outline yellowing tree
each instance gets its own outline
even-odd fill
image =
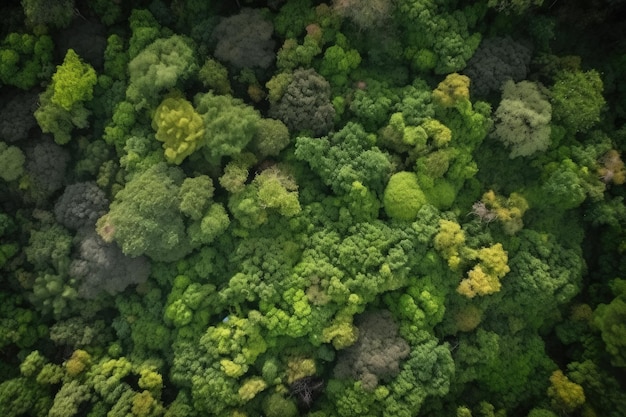
[[[553,372],[550,378],[551,384],[547,391],[548,395],[551,399],[552,406],[557,412],[570,413],[585,403],[585,396],[583,388],[579,385],[571,381],[566,377],[560,369]]]
[[[440,220],[440,230],[434,239],[434,245],[437,250],[441,252],[443,256],[448,262],[449,267],[453,270],[456,270],[459,266],[462,260],[460,254],[461,247],[465,245],[465,235],[459,224],[453,221],[445,220]]]
[[[444,107],[454,107],[458,102],[469,101],[470,94],[469,92],[470,80],[467,76],[456,73],[452,73],[447,76],[437,87],[433,92],[432,97],[434,102]]]
[[[486,295],[498,292],[501,288],[500,279],[506,275],[510,270],[507,263],[509,258],[500,243],[496,243],[490,247],[482,248],[477,251],[477,257],[480,261],[473,269],[469,271],[467,277],[463,279],[457,288],[457,292],[469,298],[473,298],[477,295]]]
[[[458,223],[450,220],[439,220],[440,229],[433,241],[435,247],[447,262],[451,270],[456,271],[471,261],[478,261],[462,280],[457,288],[457,292],[469,298],[473,298],[477,295],[488,295],[499,291],[501,287],[500,279],[504,277],[510,270],[508,263],[508,256],[500,242],[488,247],[477,249],[466,246],[465,232]]]
[[[164,152],[167,162],[179,165],[188,156],[201,147],[203,144],[202,140],[205,132],[204,124],[202,118],[194,109],[191,103],[181,97],[168,97],[157,108],[152,122],[152,126],[156,131],[155,138],[163,143]]]

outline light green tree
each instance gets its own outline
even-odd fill
[[[511,150],[509,157],[528,156],[540,151],[544,151],[550,146],[551,132],[550,123],[552,115],[552,107],[538,84],[530,81],[522,81],[517,84],[510,80],[504,84],[501,102],[495,113],[495,125],[494,136],[507,147]]]

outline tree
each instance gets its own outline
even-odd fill
[[[77,414],[82,402],[83,403],[91,399],[91,391],[89,387],[80,383],[78,380],[73,380],[68,383],[63,384],[54,397],[54,401],[48,413],[48,417],[56,417],[73,416]]]
[[[348,108],[350,112],[363,127],[368,131],[372,132],[376,131],[384,125],[388,120],[394,104],[397,104],[400,98],[397,90],[391,87],[387,82],[374,79],[366,79],[361,81],[366,88],[359,88],[355,89]]]
[[[8,85],[12,85],[24,90],[28,90],[49,77],[51,72],[50,69],[53,56],[54,45],[51,37],[47,35],[38,36],[29,34],[10,33],[6,37],[0,44],[0,83]]]
[[[74,13],[74,0],[57,0],[50,2],[39,0],[21,0],[22,5],[26,19],[27,24],[33,28],[40,31],[45,30],[47,26],[56,29],[67,27],[75,16]]]
[[[307,162],[315,173],[319,175],[323,182],[331,187],[336,194],[344,194],[350,191],[354,182],[357,181],[378,196],[382,195],[384,189],[391,172],[391,163],[388,155],[375,146],[375,137],[364,130],[362,126],[357,123],[349,122],[339,131],[331,134],[327,137],[315,138],[303,136],[296,138],[296,158]]]
[[[21,177],[24,173],[24,167],[25,157],[22,151],[17,146],[9,146],[4,142],[0,141],[0,178],[5,181],[14,181]]]
[[[180,165],[185,158],[190,155],[202,146],[205,132],[203,120],[199,114],[195,111],[191,103],[181,97],[170,96],[163,101],[157,108],[153,116],[152,126],[156,131],[155,138],[163,143],[165,157],[168,162],[173,164]]]
[[[406,221],[410,221],[415,220],[421,206],[426,203],[426,198],[418,183],[416,174],[412,172],[398,172],[391,176],[384,192],[383,199],[384,208],[387,215],[391,218]]]
[[[500,243],[497,243],[491,247],[479,249],[475,255],[479,262],[474,268],[468,272],[467,277],[462,280],[457,289],[457,292],[469,298],[479,295],[484,296],[500,291],[501,287],[500,280],[511,270],[507,264],[508,260],[507,254]]]
[[[70,134],[74,127],[85,128],[89,125],[88,118],[91,113],[85,106],[85,102],[92,99],[93,93],[93,88],[97,81],[95,70],[88,64],[82,62],[80,58],[73,50],[69,48],[62,65],[58,66],[51,83],[40,97],[41,106],[34,113],[38,123],[44,133],[52,133],[57,144],[65,144],[71,140]]]
[[[210,57],[208,57],[198,72],[198,77],[204,86],[212,89],[216,94],[231,94],[232,92],[230,81],[228,77],[228,69],[225,67],[218,61]]]
[[[198,210],[202,205],[194,204],[193,200],[198,200],[207,195],[207,181],[185,178],[181,169],[169,167],[164,163],[158,163],[132,178],[123,189],[118,192],[107,213],[98,220],[98,232],[105,242],[116,241],[126,255],[133,257],[144,255],[156,260],[175,261],[188,254],[195,248],[214,239],[226,229],[229,221],[224,210],[207,202],[201,218],[195,219]]]
[[[57,71],[53,74],[51,86],[53,93],[51,99],[52,103],[58,105],[66,111],[70,111],[75,104],[81,102],[90,101],[93,97],[93,88],[97,81],[96,73],[92,66],[83,62],[73,49],[69,49],[66,54],[62,65],[57,67]]]
[[[60,106],[55,104],[51,101],[53,92],[49,87],[40,97],[41,106],[36,110],[34,114],[39,126],[44,133],[51,133],[56,143],[63,145],[68,143],[72,139],[71,134],[75,127],[83,129],[88,127],[89,123],[88,119],[91,113],[82,103],[75,104],[69,111],[64,109]]]
[[[470,95],[470,81],[469,77],[457,73],[453,73],[446,76],[444,80],[438,84],[437,88],[433,91],[432,96],[433,102],[445,108],[454,107],[460,102],[464,102],[469,101]]]
[[[405,48],[405,56],[417,71],[433,71],[437,74],[446,74],[462,70],[480,43],[480,33],[469,33],[487,10],[484,5],[476,4],[462,9],[458,8],[453,11],[446,10],[437,3],[420,0],[401,0],[396,3],[396,18],[403,29]]]
[[[349,377],[360,380],[362,388],[368,392],[373,392],[380,382],[390,382],[400,371],[400,362],[409,355],[410,347],[403,338],[397,335],[398,327],[389,311],[383,311],[366,313],[358,317],[355,323],[359,335],[356,343],[341,352],[337,363],[334,369],[334,376],[341,379]]]
[[[469,383],[480,389],[479,399],[490,401],[495,407],[509,409],[531,403],[535,404],[539,399],[544,397],[548,387],[549,377],[556,366],[546,353],[543,339],[532,332],[522,331],[515,334],[506,333],[502,334],[486,330],[481,326],[476,331],[459,334],[459,347],[455,350],[456,382],[465,385]]]
[[[520,156],[529,156],[537,152],[545,151],[551,143],[551,129],[550,124],[552,113],[552,107],[537,84],[529,81],[522,81],[517,84],[510,80],[504,83],[501,101],[494,115],[495,119],[495,127],[494,136],[511,150],[509,157],[514,158]]]
[[[570,381],[568,377],[564,375],[561,370],[555,370],[550,377],[550,382],[551,384],[547,391],[548,395],[551,399],[551,403],[554,410],[560,413],[571,413],[585,403],[585,395],[582,387],[574,382]]]
[[[193,48],[190,40],[178,35],[173,35],[167,38],[159,38],[147,46],[129,62],[128,68],[129,76],[129,84],[126,94],[128,99],[134,106],[138,110],[155,107],[161,93],[165,90],[181,87],[188,78],[198,70]]]
[[[13,143],[25,139],[32,128],[36,126],[36,121],[33,114],[38,102],[38,94],[34,92],[30,92],[17,95],[6,102],[0,113],[0,138],[9,143]]]
[[[624,354],[624,349],[626,329],[624,327],[624,318],[626,315],[626,280],[616,279],[611,282],[611,289],[616,297],[608,304],[601,303],[594,312],[594,323],[601,332],[602,338],[606,345],[606,350],[611,356],[611,363],[615,366],[622,367],[626,367],[626,357]]]
[[[330,101],[330,84],[313,69],[299,69],[294,71],[289,83],[280,97],[270,105],[269,115],[284,122],[292,133],[304,132],[318,136],[328,133],[334,124],[335,110]]]
[[[531,59],[531,48],[518,42],[509,37],[493,37],[482,41],[476,52],[468,62],[467,66],[463,71],[472,81],[472,93],[478,96],[485,96],[494,91],[499,91],[503,83],[508,80],[519,82],[525,79]]]
[[[82,182],[68,185],[64,190],[60,198],[56,201],[54,209],[56,220],[61,224],[70,229],[75,230],[86,228],[93,228],[97,219],[105,213],[108,207],[109,203],[105,193],[93,182]]]
[[[214,167],[220,165],[222,157],[238,155],[253,139],[258,130],[258,124],[261,118],[259,112],[239,99],[226,95],[217,95],[209,92],[205,94],[199,94],[194,97],[195,110],[201,117],[204,124],[204,132],[202,153],[206,161]]]
[[[77,246],[77,253],[70,265],[69,274],[77,283],[79,296],[88,299],[93,299],[105,293],[109,295],[115,295],[121,292],[130,285],[144,283],[150,274],[150,265],[145,257],[137,257],[131,258],[125,255],[117,245],[105,242],[95,231],[89,231],[80,241]]]
[[[222,19],[213,31],[212,36],[217,42],[214,54],[216,58],[232,65],[237,69],[257,67],[266,69],[273,63],[275,56],[274,50],[275,42],[272,38],[273,28],[271,21],[267,20],[263,12],[259,9],[243,8],[238,14]]]
[[[551,90],[551,98],[553,106],[555,120],[569,131],[574,132],[586,132],[600,120],[600,114],[606,104],[602,94],[603,90],[603,83],[599,73],[594,70],[585,72],[581,71],[561,71],[555,76],[556,81]]]
[[[525,198],[521,195],[517,193],[513,193],[507,198],[498,195],[490,189],[482,195],[481,200],[473,204],[471,214],[475,215],[480,221],[488,223],[494,221],[499,222],[502,226],[505,233],[512,236],[524,227],[522,218],[529,206]]]
[[[311,24],[307,26],[307,32],[302,43],[298,43],[297,39],[291,38],[286,39],[277,53],[276,64],[279,70],[284,71],[293,71],[298,68],[310,66],[314,58],[322,52],[322,47],[321,30],[318,24]]]
[[[290,137],[288,129],[285,124],[279,120],[266,118],[262,118],[257,124],[257,131],[250,145],[250,147],[257,156],[261,159],[268,157],[276,157],[283,149],[287,147],[290,142]]]
[[[380,26],[389,19],[393,8],[392,3],[388,0],[368,0],[364,1],[342,0],[333,0],[333,9],[343,17],[348,19],[354,23],[360,28],[365,30],[374,28]]]
[[[319,73],[328,80],[331,85],[334,89],[345,87],[349,80],[349,74],[355,70],[359,65],[361,61],[361,57],[356,49],[349,49],[347,45],[339,46],[339,44],[346,43],[338,40],[336,45],[332,45],[325,50],[319,69]]]

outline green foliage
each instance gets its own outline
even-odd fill
[[[263,411],[267,417],[295,417],[298,413],[298,411],[295,403],[285,398],[281,394],[275,393],[265,398],[266,399],[263,404]]]
[[[40,97],[41,106],[35,111],[35,117],[43,132],[52,133],[57,144],[65,144],[71,140],[70,134],[75,127],[85,128],[89,125],[88,118],[91,112],[84,106],[84,102],[92,99],[93,89],[97,82],[95,70],[89,64],[83,63],[79,56],[71,49],[69,49],[62,65],[57,67],[57,70],[52,77],[52,82]]]
[[[387,180],[391,173],[391,164],[387,155],[375,146],[375,135],[367,134],[359,123],[350,122],[339,131],[327,137],[318,138],[304,137],[296,137],[296,158],[307,162],[326,184],[332,188],[335,193],[344,194],[350,190],[354,181],[358,181],[364,186],[378,195],[382,194]]]
[[[11,379],[4,381],[0,384],[0,408],[8,417],[17,417],[27,413],[39,416],[44,416],[50,407],[50,400],[40,386],[30,379],[21,377],[19,378]]]
[[[10,296],[9,294],[2,294],[0,297],[0,326],[2,337],[0,337],[0,347],[15,345],[22,349],[28,348],[35,344],[38,339],[46,334],[48,330],[44,325],[38,323],[38,315],[28,308],[21,297]]]
[[[514,241],[516,248],[508,252],[510,272],[506,278],[506,284],[501,289],[502,298],[497,310],[502,311],[515,312],[520,324],[511,321],[507,324],[514,328],[523,323],[524,327],[537,328],[558,320],[557,305],[568,303],[580,290],[584,264],[580,248],[573,234],[565,241],[559,241],[555,235],[547,233],[542,233],[525,228],[518,232]],[[572,233],[579,227],[569,218],[568,223]]]
[[[38,36],[26,33],[22,34],[16,33],[11,33],[4,38],[0,45],[0,83],[13,86],[25,90],[30,89],[49,77],[51,73],[51,68],[52,56],[54,45],[50,36],[46,35]]]
[[[127,183],[123,190],[117,193],[116,198],[111,204],[109,212],[98,221],[99,233],[105,241],[111,242],[114,238],[119,244],[125,254],[132,256],[146,254],[157,259],[176,259],[188,253],[190,249],[184,245],[185,239],[184,224],[180,215],[177,202],[178,186],[182,181],[182,173],[159,163]]]
[[[570,415],[620,417],[626,405],[619,369],[624,368],[624,290],[626,210],[624,206],[624,117],[623,60],[616,31],[597,29],[618,14],[615,4],[581,6],[581,1],[539,9],[540,0],[439,1],[423,0],[365,0],[240,2],[242,7],[198,0],[133,2],[25,0],[4,6],[0,56],[0,414],[10,416],[243,417],[247,416],[482,417]],[[90,41],[95,56],[78,57],[82,40]]]
[[[541,203],[551,205],[562,210],[572,209],[579,206],[587,197],[587,187],[585,182],[584,167],[577,166],[571,159],[566,159],[558,163],[553,163],[547,166],[544,175],[546,178],[541,187],[544,198]]]
[[[385,211],[390,218],[399,220],[408,221],[415,220],[421,206],[426,203],[426,198],[418,183],[416,174],[411,172],[399,172],[392,175],[385,189],[383,200]]]
[[[204,123],[204,133],[202,154],[209,164],[218,165],[222,157],[237,155],[251,142],[257,131],[257,125],[260,119],[258,111],[231,96],[217,95],[209,92],[205,94],[198,94],[194,99],[196,112],[200,115]]]
[[[184,179],[179,191],[180,205],[180,209],[183,214],[194,220],[199,220],[202,216],[208,206],[213,195],[214,190],[213,183],[210,177],[202,175],[197,177]]]
[[[469,33],[476,23],[484,14],[486,10],[485,5],[479,4],[452,11],[448,11],[436,3],[419,0],[401,0],[396,6],[396,17],[405,33],[405,55],[409,60],[414,68],[419,71],[433,71],[437,74],[448,74],[463,69],[471,56],[479,45],[481,37],[479,33]]]
[[[109,212],[98,220],[98,233],[107,242],[116,241],[124,253],[130,256],[146,255],[156,260],[174,261],[190,253],[192,249],[215,238],[225,230],[228,225],[228,218],[222,210],[206,202],[198,201],[211,194],[211,181],[206,177],[199,177],[192,179],[185,179],[183,172],[176,168],[170,168],[163,163],[159,163],[133,178],[123,189],[119,191],[110,206]],[[189,223],[186,219],[195,220]]]
[[[131,60],[133,59],[149,45],[157,39],[162,34],[160,25],[150,11],[146,9],[133,9],[130,14],[129,19],[129,25],[133,35],[129,38],[128,55]]]
[[[319,73],[327,79],[334,88],[344,87],[349,82],[348,74],[357,68],[361,61],[361,58],[357,50],[351,49],[345,49],[337,45],[333,45],[325,50],[320,66]]]
[[[488,398],[490,402],[499,407],[509,408],[514,404],[523,404],[526,399],[545,393],[548,387],[548,378],[555,366],[545,353],[543,342],[538,336],[531,336],[527,334],[511,335],[501,335],[481,329],[463,337],[459,345],[457,355],[457,368],[459,382],[474,381],[481,389],[481,398]]]
[[[40,97],[41,106],[36,110],[34,114],[41,129],[44,133],[51,133],[54,137],[56,143],[62,145],[67,143],[72,139],[71,134],[74,128],[85,128],[89,126],[89,121],[90,111],[80,103],[75,104],[69,112],[60,106],[52,102],[53,92],[49,87]]]
[[[600,120],[600,115],[606,102],[602,96],[603,88],[603,83],[599,73],[594,70],[585,72],[579,71],[563,71],[557,74],[555,83],[551,89],[554,114],[555,119],[569,131],[574,133],[587,131]]]
[[[509,37],[493,37],[482,41],[478,49],[470,61],[464,72],[472,81],[471,89],[473,94],[483,97],[494,91],[498,91],[506,81],[520,82],[525,79],[527,74],[532,52],[529,46],[518,42]]]
[[[5,181],[12,181],[16,180],[22,176],[24,172],[24,167],[25,157],[22,151],[17,147],[8,145],[4,142],[0,142],[0,177]]]
[[[127,98],[138,110],[155,107],[161,93],[165,90],[181,87],[188,78],[198,70],[192,46],[189,40],[178,35],[173,35],[169,37],[157,39],[143,49],[128,63],[129,83],[127,91]]]
[[[48,416],[52,417],[75,416],[77,413],[82,402],[88,401],[91,397],[89,387],[86,386],[75,380],[63,385],[56,395],[53,403],[49,411]]]
[[[438,84],[437,88],[432,93],[433,102],[442,107],[446,108],[453,107],[459,104],[468,101],[470,97],[469,92],[470,81],[469,77],[455,73],[446,76],[444,80]]]
[[[607,352],[611,354],[611,361],[615,366],[622,367],[626,367],[626,359],[624,356],[624,334],[625,330],[623,325],[624,317],[626,314],[626,302],[623,297],[626,297],[626,281],[618,279],[611,281],[611,287],[615,297],[609,304],[600,304],[594,312],[594,323],[601,332],[602,338],[606,345]]]
[[[321,39],[318,37],[316,32],[307,33],[301,45],[297,40],[292,38],[286,39],[277,54],[276,60],[277,60],[276,64],[279,69],[283,71],[291,71],[301,66],[309,66],[312,62],[314,58],[322,52],[320,44]],[[312,27],[319,31],[319,28]]]
[[[582,386],[588,403],[591,409],[599,413],[613,417],[617,417],[620,411],[626,404],[626,396],[620,386],[620,384],[616,377],[601,367],[594,360],[588,359],[581,362],[573,362],[568,365],[568,376],[573,382]],[[603,392],[605,395],[598,395]]]
[[[113,34],[107,38],[107,45],[104,54],[104,69],[105,73],[115,79],[122,80],[126,79],[127,75],[126,70],[128,63],[128,54],[125,49],[125,43],[123,38],[115,34]]]
[[[276,33],[277,33],[285,38],[293,38],[297,37],[304,32],[306,25],[310,23],[314,18],[315,13],[311,5],[311,0],[295,0],[284,4],[275,18],[274,23]]]
[[[334,377],[343,379],[350,377],[359,380],[364,391],[373,392],[380,383],[389,381],[396,377],[400,371],[400,362],[408,356],[410,351],[408,343],[397,334],[398,327],[389,311],[383,310],[379,312],[367,313],[359,317],[357,324],[359,336],[356,343],[341,352],[334,370]]]
[[[257,131],[250,145],[255,154],[261,159],[269,156],[274,157],[278,156],[281,151],[290,143],[290,137],[288,129],[280,120],[264,118],[257,123]]]
[[[443,397],[448,393],[452,376],[455,374],[455,364],[447,346],[437,344],[437,341],[430,337],[416,346],[413,346],[408,359],[403,365],[398,377],[388,385],[390,394],[383,401],[385,413],[395,413],[399,415],[409,415],[422,407],[428,397]]]
[[[201,67],[198,73],[198,77],[204,86],[212,89],[218,94],[231,94],[232,92],[230,82],[228,76],[228,70],[218,61],[209,57]]]
[[[545,151],[551,143],[551,133],[550,124],[552,109],[551,105],[542,93],[539,86],[535,83],[528,81],[522,81],[516,84],[512,81],[506,81],[503,86],[502,99],[494,115],[495,119],[495,128],[494,133],[495,137],[511,150],[509,157],[514,158],[520,156],[529,156],[536,152]]]
[[[237,14],[221,19],[214,29],[211,36],[216,42],[214,53],[215,57],[222,61],[227,63],[238,69],[257,67],[264,69],[268,68],[274,61],[274,50],[275,42],[272,38],[273,26],[271,22],[266,19],[266,15],[261,9],[243,8]]]
[[[108,26],[110,26],[118,22],[122,17],[122,9],[120,5],[115,3],[111,3],[105,0],[96,0],[90,3],[90,7],[99,15],[101,22]]]
[[[93,96],[93,88],[97,81],[95,71],[91,65],[84,63],[76,53],[70,48],[66,54],[62,65],[57,67],[57,71],[53,74],[51,88],[53,92],[51,99],[52,103],[58,105],[65,110],[69,112],[76,103],[91,100]]]

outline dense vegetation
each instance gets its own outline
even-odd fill
[[[12,0],[0,5],[0,416],[177,417],[291,417],[295,416],[618,417],[626,415],[626,224],[624,152],[626,148],[626,28],[619,18],[626,10],[625,1],[457,0],[212,1],[198,0]]]

